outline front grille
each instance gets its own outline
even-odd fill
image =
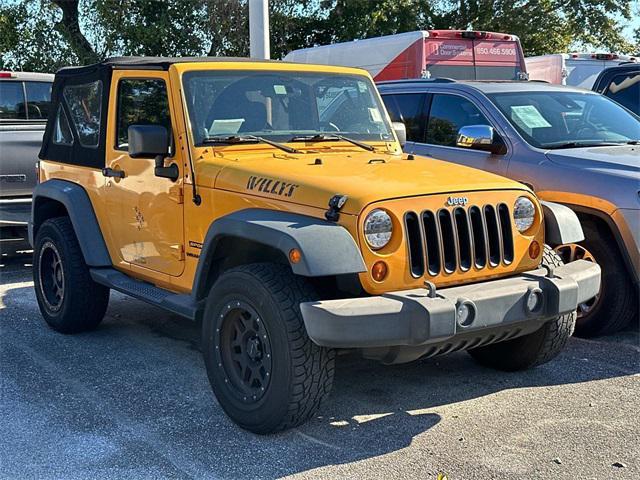
[[[437,211],[407,212],[404,219],[411,273],[415,277],[421,277],[425,275],[436,276],[443,273],[450,274],[457,271],[465,272],[474,267],[480,269],[511,263],[514,258],[514,251],[511,218],[508,206],[502,203],[496,206],[491,205],[462,207],[457,207],[452,210],[443,208]]]

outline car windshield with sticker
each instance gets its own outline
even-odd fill
[[[553,149],[558,148],[583,147],[614,144],[622,144],[640,140],[640,119],[632,113],[609,99],[597,94],[574,92],[551,91],[496,93],[488,96],[527,142],[536,147]]]
[[[183,74],[184,90],[193,136],[197,146],[209,140],[224,137],[261,137],[275,141],[286,142],[306,136],[343,136],[362,141],[392,141],[393,137],[387,116],[371,81],[364,76],[340,74],[292,72],[232,71],[194,71]]]

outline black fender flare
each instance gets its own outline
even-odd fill
[[[206,296],[207,276],[215,256],[216,248],[220,240],[226,237],[241,238],[272,247],[282,252],[285,258],[289,259],[289,252],[296,247],[303,255],[298,263],[289,262],[294,274],[309,277],[329,276],[365,272],[366,268],[361,252],[351,234],[343,226],[321,219],[288,212],[253,208],[237,211],[217,219],[210,226],[206,235],[195,274],[192,293],[199,299]]]
[[[551,202],[540,201],[544,212],[545,232],[545,242],[553,247],[560,245],[572,243],[577,243],[584,240],[584,234],[579,220],[575,212],[567,206]]]
[[[84,188],[72,182],[58,179],[52,179],[36,185],[33,195],[31,218],[29,224],[29,241],[33,247],[36,234],[41,222],[38,217],[37,209],[44,199],[50,199],[61,203],[65,208],[71,221],[86,263],[92,267],[109,267],[113,265],[90,199]]]

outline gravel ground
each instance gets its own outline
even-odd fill
[[[436,478],[438,471],[447,473],[449,479],[640,479],[640,351],[637,327],[614,336],[592,340],[572,339],[566,351],[552,363],[523,373],[501,374],[477,365],[463,352],[402,366],[386,367],[351,355],[339,357],[333,395],[316,419],[295,430],[262,438],[239,429],[227,419],[210,390],[199,350],[199,326],[113,292],[107,318],[96,332],[72,336],[58,335],[45,326],[34,298],[28,257],[7,261],[0,269],[0,477],[13,479],[206,478]]]

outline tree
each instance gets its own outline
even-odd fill
[[[248,0],[15,0],[0,4],[0,68],[54,71],[62,65],[86,64],[110,56],[128,55],[167,56],[201,55],[222,56],[247,56],[249,51],[248,18]],[[631,18],[631,6],[636,0],[270,0],[271,53],[273,58],[280,58],[293,49],[322,44],[391,34],[420,29],[472,29],[504,32],[519,35],[526,55],[569,51],[577,49],[599,49],[621,53],[639,53],[640,29],[635,34],[635,40],[624,37],[623,21]]]

